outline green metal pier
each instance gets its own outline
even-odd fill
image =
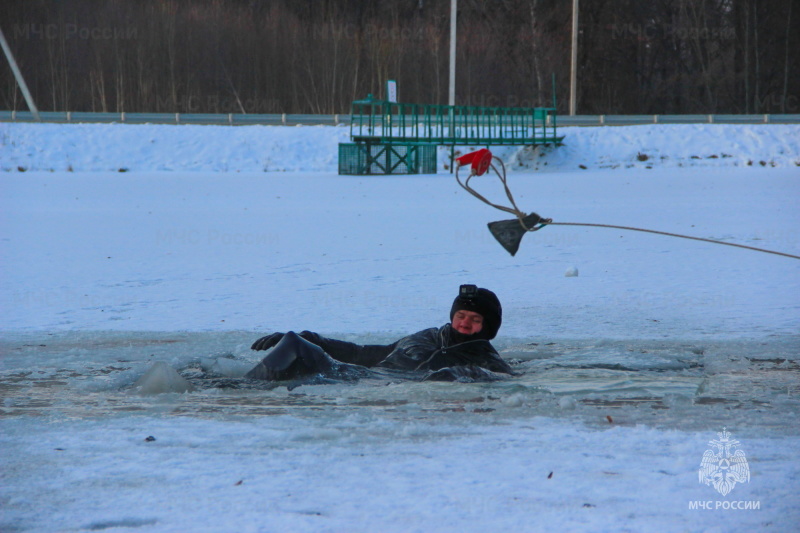
[[[432,105],[397,103],[376,99],[370,95],[365,99],[352,102],[350,132],[351,142],[339,145],[339,174],[352,175],[436,173],[436,150],[438,146],[477,145],[485,146],[500,145],[543,145],[562,142],[564,136],[557,136],[556,108],[514,108]]]

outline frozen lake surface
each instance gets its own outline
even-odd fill
[[[342,128],[260,128],[2,125],[0,184],[0,531],[684,531],[795,532],[800,521],[800,430],[800,261],[717,245],[611,230],[551,226],[526,238],[513,259],[490,237],[485,223],[507,217],[462,192],[450,176],[352,177],[335,175],[335,144],[348,137]],[[800,254],[800,127],[569,128],[567,146],[545,153],[501,149],[514,170],[508,178],[520,208],[562,221],[609,223],[649,228]],[[458,286],[472,282],[496,291],[504,307],[503,325],[494,344],[519,374],[506,380],[478,384],[417,382],[379,374],[356,382],[319,384],[253,382],[232,376],[260,359],[248,346],[266,332],[306,329],[360,343],[389,343],[410,332],[443,324]],[[746,456],[750,475],[725,494],[698,479],[702,458],[727,429]],[[193,392],[140,395],[133,384],[160,361],[191,382]],[[484,179],[480,190],[494,195],[499,184]]]

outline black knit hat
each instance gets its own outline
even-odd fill
[[[482,315],[484,322],[481,330],[474,337],[490,340],[495,337],[502,323],[502,308],[498,298],[492,291],[482,288],[477,288],[473,286],[461,285],[460,294],[455,299],[451,308],[450,317],[451,321],[457,311],[462,310],[476,312]]]

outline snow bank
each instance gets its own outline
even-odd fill
[[[540,170],[609,169],[632,168],[641,169],[703,167],[772,167],[785,168],[800,167],[800,125],[706,125],[651,125],[618,127],[564,128],[566,136],[563,147],[540,149],[538,154],[525,149],[519,153],[517,167]]]
[[[338,143],[349,142],[349,128],[345,126],[242,126],[86,124],[50,124],[0,123],[0,171],[136,171],[290,172],[294,171],[335,172],[338,168]],[[800,125],[644,125],[617,127],[566,127],[558,130],[566,136],[563,147],[554,148],[497,147],[493,150],[514,168],[548,171],[631,168],[740,167],[800,167]],[[443,172],[449,166],[449,150],[440,148],[438,169]],[[463,152],[474,147],[458,147]]]
[[[33,170],[54,171],[128,171],[147,172],[162,171],[261,172],[328,171],[337,169],[338,144],[349,140],[349,128],[319,126],[311,127],[255,126],[232,127],[228,126],[89,124],[60,125],[56,124],[0,124],[0,168],[5,171]]]

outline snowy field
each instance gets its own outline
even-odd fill
[[[509,217],[464,193],[447,170],[448,153],[439,152],[439,174],[411,176],[337,176],[337,144],[348,140],[348,128],[0,124],[0,526],[4,531],[742,531],[798,531],[800,481],[800,260],[695,241],[608,229],[551,226],[525,237],[513,258],[490,236],[485,223]],[[549,150],[497,149],[510,168],[509,183],[521,208],[561,222],[608,223],[686,234],[800,255],[800,126],[675,125],[608,128],[563,128],[565,146]],[[259,360],[249,344],[265,332],[308,329],[358,342],[382,343],[446,321],[450,305],[461,283],[475,283],[496,291],[504,307],[504,324],[494,344],[522,375],[502,382],[481,384],[382,382],[254,389],[207,387],[199,377],[214,368],[224,377]],[[746,454],[751,477],[724,495],[697,479],[702,457],[725,427]],[[189,394],[139,395],[131,385],[156,361],[165,361],[196,386]],[[499,182],[484,176],[472,181],[496,201],[503,202]]]

